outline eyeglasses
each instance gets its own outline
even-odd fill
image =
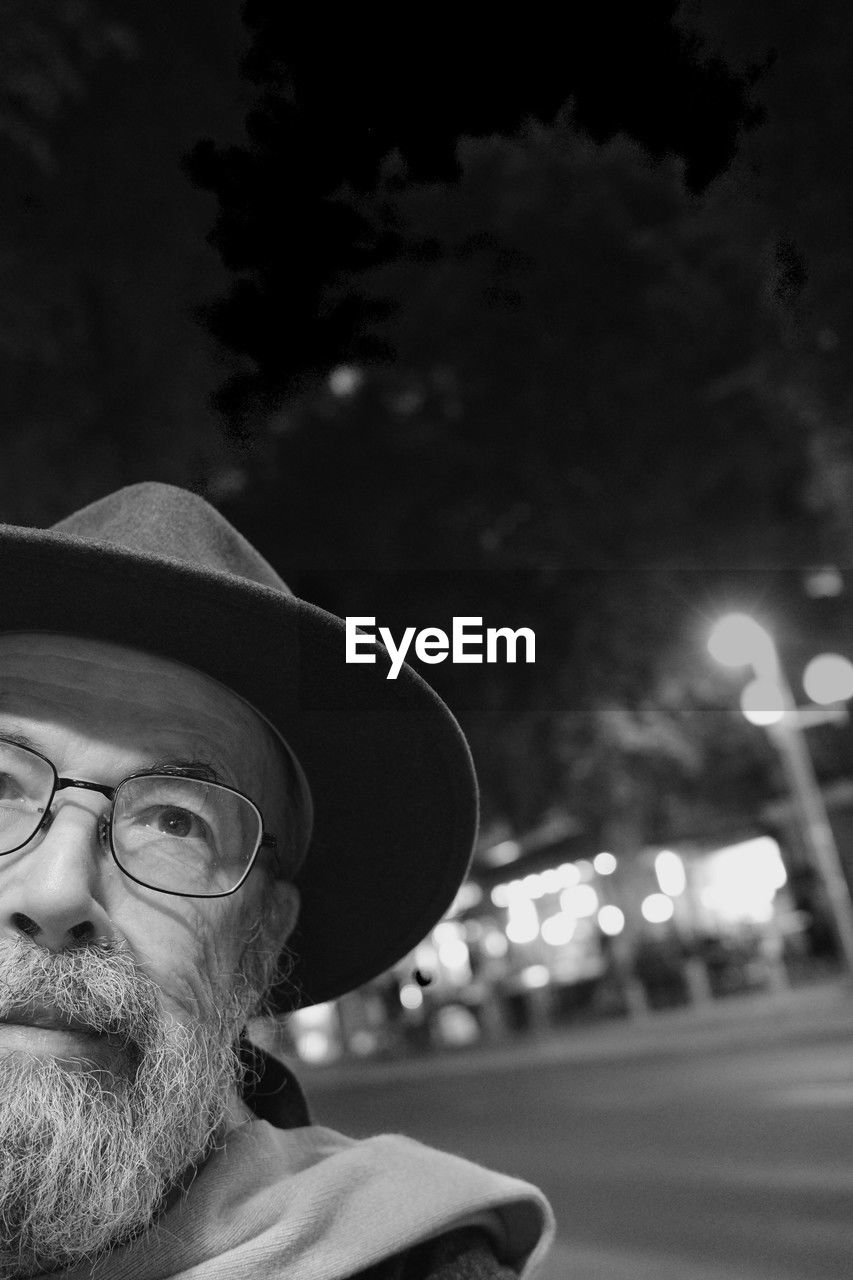
[[[53,764],[37,751],[6,741],[0,741],[0,857],[20,850],[50,823],[50,811],[57,791],[68,787],[96,791],[112,803],[109,817],[102,820],[101,835],[119,869],[138,884],[168,894],[206,898],[228,896],[241,887],[250,872],[261,847],[276,849],[276,837],[264,830],[262,814],[253,801],[235,789],[179,772],[141,772],[127,777],[115,787],[59,776]]]

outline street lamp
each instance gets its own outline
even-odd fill
[[[806,693],[813,702],[822,705],[831,705],[845,702],[853,696],[853,664],[845,657],[835,654],[821,654],[811,660],[803,673],[803,685]]]
[[[712,630],[708,640],[708,649],[712,656],[723,665],[736,668],[751,664],[758,674],[774,674],[778,668],[778,659],[772,639],[765,629],[747,614],[732,613],[719,620]]]
[[[755,678],[744,690],[741,702],[742,712],[751,722],[765,727],[779,754],[806,846],[824,885],[835,930],[847,969],[853,974],[853,907],[826,808],[803,731],[804,726],[846,717],[846,711],[839,713],[838,702],[822,710],[818,707],[798,709],[770,634],[747,614],[729,614],[715,625],[708,640],[709,651],[716,660],[730,667],[751,667]]]

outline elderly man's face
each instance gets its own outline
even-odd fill
[[[233,1045],[253,995],[242,980],[254,922],[272,893],[284,939],[295,921],[297,891],[259,864],[236,895],[215,899],[170,896],[137,884],[122,873],[99,841],[99,818],[110,806],[98,792],[66,788],[55,795],[52,824],[21,851],[0,858],[0,1224],[0,1273],[24,1274],[71,1264],[143,1229],[181,1175],[204,1155],[212,1134],[233,1120],[237,1105]],[[285,821],[282,765],[272,732],[240,699],[198,672],[134,650],[67,637],[4,635],[0,637],[0,736],[26,740],[65,776],[114,786],[128,775],[165,761],[206,762],[224,782],[250,795],[263,811],[266,827],[282,836]],[[42,1012],[33,1020],[54,1026],[30,1026],[20,1014],[21,1003],[33,1001]]]

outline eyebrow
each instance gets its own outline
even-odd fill
[[[28,736],[21,732],[10,729],[0,732],[0,740],[32,750],[39,750]]]
[[[154,773],[193,778],[204,781],[221,785],[228,785],[213,765],[206,761],[198,759],[170,758],[141,763],[131,774],[146,773]],[[26,734],[13,728],[0,730],[0,740],[34,751],[41,755],[46,755],[41,746]]]
[[[197,760],[167,759],[148,763],[133,772],[164,774],[174,776],[197,778],[199,780],[224,785],[223,779],[214,767],[205,761]]]

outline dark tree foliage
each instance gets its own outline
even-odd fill
[[[51,134],[67,105],[85,97],[87,82],[96,64],[107,55],[130,52],[135,44],[128,28],[107,14],[102,5],[89,0],[0,0],[0,135],[43,170],[53,170],[56,165],[55,141]]]
[[[215,253],[203,243],[213,211],[211,198],[191,188],[181,172],[180,159],[199,136],[215,130],[225,137],[241,128],[237,63],[240,26],[225,0],[211,6],[196,0],[177,6],[153,0],[0,0],[0,428],[4,461],[0,470],[0,518],[19,523],[49,523],[124,483],[153,478],[191,485],[215,466],[225,451],[219,424],[205,402],[222,371],[222,357],[192,317],[197,304],[228,283]]]
[[[769,786],[766,744],[738,719],[735,685],[705,671],[704,642],[716,613],[753,600],[786,644],[785,619],[802,601],[797,565],[820,558],[820,532],[803,503],[806,445],[798,423],[773,400],[770,389],[780,349],[772,292],[775,264],[760,221],[749,222],[725,183],[699,207],[685,194],[677,163],[654,164],[625,138],[599,148],[579,133],[568,116],[549,127],[530,126],[514,137],[465,142],[457,183],[401,183],[392,165],[361,207],[387,202],[413,242],[434,245],[431,258],[402,257],[341,281],[377,307],[393,299],[393,315],[372,322],[373,339],[396,350],[395,361],[345,370],[271,419],[271,434],[235,515],[303,594],[342,614],[372,614],[398,637],[408,625],[450,627],[453,615],[483,616],[486,625],[532,626],[538,635],[536,667],[433,666],[422,672],[446,696],[472,739],[489,812],[524,827],[561,799],[595,831],[629,811],[635,839],[669,834],[754,808],[757,782]],[[723,743],[739,767],[725,769]],[[792,572],[767,574],[768,567],[787,564]]]
[[[220,391],[217,400],[236,443],[251,443],[268,408],[341,359],[377,353],[357,337],[368,314],[362,299],[351,293],[329,302],[328,289],[342,274],[386,260],[401,248],[394,224],[365,217],[351,196],[374,188],[383,160],[394,152],[402,158],[409,180],[452,180],[458,176],[457,144],[460,137],[512,133],[527,119],[549,122],[571,97],[578,126],[600,142],[623,130],[643,143],[650,154],[683,156],[688,187],[699,192],[731,162],[739,132],[760,118],[749,97],[755,70],[735,75],[674,22],[675,4],[658,2],[582,17],[580,6],[538,21],[466,23],[461,17],[391,20],[384,11],[344,10],[322,23],[307,23],[301,10],[264,0],[248,0],[242,13],[253,38],[244,71],[258,91],[247,119],[247,146],[218,148],[211,139],[199,144],[187,162],[194,182],[218,195],[220,212],[212,238],[226,264],[238,277],[229,295],[208,306],[205,319],[216,338],[245,361]]]
[[[759,85],[765,124],[745,138],[741,149],[752,175],[743,195],[760,203],[776,247],[777,270],[774,293],[786,314],[785,355],[775,370],[776,393],[809,436],[814,470],[813,499],[824,509],[835,535],[834,556],[840,564],[853,565],[853,365],[849,356],[853,334],[853,172],[850,137],[853,114],[853,8],[843,0],[827,0],[818,6],[762,0],[748,5],[733,5],[727,0],[694,0],[684,17],[737,69],[761,60],[769,66]]]

